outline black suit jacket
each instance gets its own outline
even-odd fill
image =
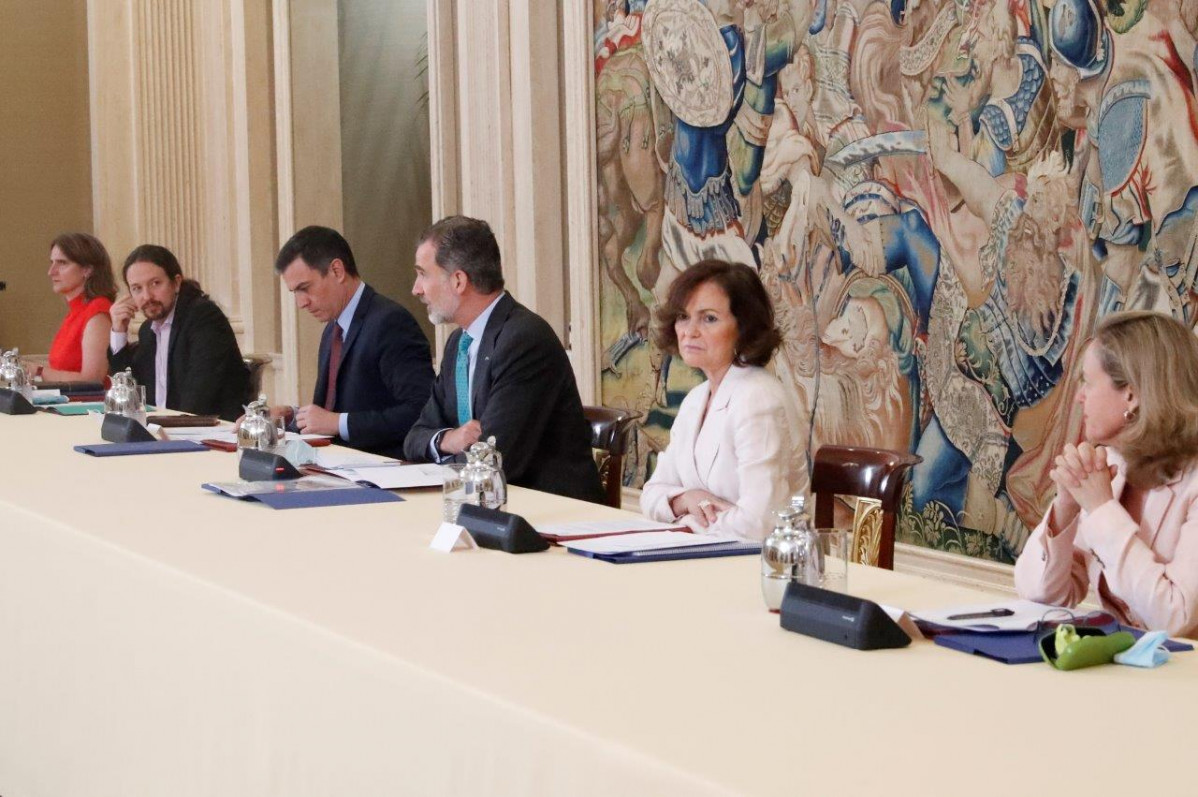
[[[348,414],[348,440],[338,442],[354,448],[397,458],[402,456],[404,439],[428,398],[434,377],[429,342],[408,310],[366,285],[342,345],[341,363],[338,372],[334,411]],[[327,377],[334,321],[326,325],[319,348],[319,368],[313,403],[323,406],[327,389]]]
[[[212,300],[192,283],[185,282],[177,298],[169,339],[167,386],[167,397],[155,396],[157,337],[149,321],[140,326],[137,342],[130,342],[118,352],[108,351],[109,374],[131,368],[138,383],[145,386],[148,402],[160,407],[203,415],[217,415],[229,421],[240,417],[249,389],[249,372],[243,361],[234,333],[226,316]]]
[[[483,439],[494,435],[509,483],[602,504],[604,497],[590,444],[591,430],[583,415],[579,393],[566,353],[552,329],[544,320],[505,294],[493,309],[480,343],[472,386],[472,416],[480,421]],[[455,372],[460,328],[449,337],[433,392],[404,444],[405,459],[427,462],[430,443],[437,431],[458,426]]]

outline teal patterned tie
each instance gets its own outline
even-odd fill
[[[471,418],[471,413],[469,389],[469,364],[468,349],[473,341],[472,337],[463,330],[459,339],[457,356],[455,362],[455,386],[457,398],[458,425],[465,425]]]

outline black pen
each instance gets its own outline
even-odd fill
[[[1014,615],[1014,611],[1007,608],[997,608],[990,610],[972,613],[968,613],[948,616],[946,619],[950,621],[955,621],[1008,617]]]

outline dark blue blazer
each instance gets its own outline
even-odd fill
[[[333,411],[348,414],[349,439],[337,441],[356,449],[398,458],[402,456],[403,441],[428,398],[434,377],[429,342],[409,311],[366,285],[343,343]],[[322,406],[326,395],[328,368],[334,321],[326,325],[319,348],[319,367],[313,403]]]
[[[480,342],[472,387],[472,413],[482,426],[482,438],[495,437],[509,483],[602,504],[604,495],[591,448],[591,429],[585,418],[573,372],[562,344],[546,321],[505,294],[494,307]],[[458,427],[455,373],[460,328],[450,335],[444,351],[441,369],[428,402],[405,442],[405,459],[427,462],[432,438],[441,430]]]

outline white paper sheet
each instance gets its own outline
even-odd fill
[[[326,469],[341,468],[350,468],[377,467],[383,465],[397,465],[401,464],[399,460],[344,447],[335,446],[317,449],[316,464]]]
[[[441,487],[447,473],[453,473],[451,469],[436,464],[413,464],[409,465],[387,465],[363,466],[356,468],[328,468],[329,472],[355,482],[364,482],[383,489],[404,489],[424,487]]]
[[[947,607],[910,612],[915,619],[950,627],[987,631],[1031,630],[1042,619],[1061,619],[1067,616],[1062,608],[1013,598],[1005,601]],[[965,615],[976,615],[996,611],[1010,611],[1010,615],[981,617],[961,617]]]

